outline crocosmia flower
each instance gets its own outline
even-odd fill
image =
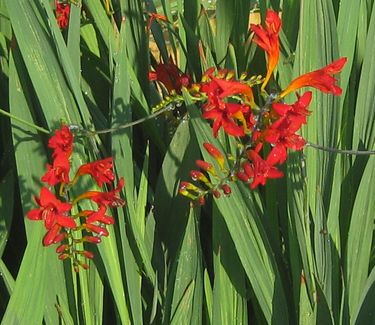
[[[149,71],[149,81],[158,81],[162,83],[169,92],[175,91],[180,94],[182,87],[187,87],[190,85],[191,79],[189,75],[181,72],[177,66],[173,63],[172,59],[167,63],[160,63],[155,67],[155,71]]]
[[[347,60],[347,58],[340,58],[325,67],[305,74],[300,76],[293,80],[285,90],[284,89],[280,95],[280,98],[284,97],[291,92],[297,89],[304,87],[312,87],[317,89],[325,93],[330,93],[337,96],[341,95],[342,89],[336,85],[337,80],[333,76],[341,71]]]
[[[76,200],[76,202],[82,199],[89,199],[101,206],[101,205],[111,207],[117,207],[122,206],[126,203],[125,202],[119,195],[121,191],[125,184],[125,182],[123,178],[121,178],[118,183],[117,187],[114,189],[108,192],[90,191],[86,192],[79,196]]]
[[[274,156],[271,149],[269,156],[264,160],[253,150],[249,150],[247,154],[250,161],[243,163],[243,167],[244,171],[247,175],[252,181],[249,188],[253,189],[260,185],[265,185],[268,178],[272,179],[273,178],[279,178],[283,176],[283,173],[273,166],[277,163],[278,158]]]
[[[45,225],[46,229],[51,229],[56,223],[62,227],[71,228],[76,228],[76,223],[71,217],[67,216],[68,213],[71,209],[72,205],[68,203],[62,202],[58,199],[55,196],[48,188],[42,187],[39,198],[35,196],[35,200],[39,207],[38,209],[33,209],[27,213],[27,217],[32,220],[43,220]]]
[[[268,10],[266,14],[265,27],[263,27],[260,25],[251,24],[251,28],[255,35],[253,41],[267,53],[268,64],[267,65],[267,73],[264,81],[262,85],[262,89],[264,89],[270,78],[278,62],[279,58],[279,34],[281,27],[281,20],[279,16],[276,12],[272,10]]]
[[[97,184],[101,187],[105,183],[112,183],[115,178],[113,171],[113,161],[111,157],[104,159],[82,165],[78,170],[76,174],[76,177],[87,174],[91,175],[95,180]]]
[[[87,216],[86,221],[87,224],[92,224],[96,222],[98,222],[103,223],[107,225],[114,224],[115,221],[112,217],[105,214],[107,209],[104,205],[100,206],[98,211],[94,211],[86,210],[80,213],[83,215]]]
[[[207,95],[207,103],[203,105],[203,112],[202,117],[204,118],[213,120],[213,133],[214,137],[217,137],[219,129],[222,127],[225,133],[234,136],[244,136],[247,129],[247,124],[245,116],[249,114],[250,106],[242,103],[236,103],[228,102],[226,97],[236,95],[243,95],[248,102],[252,101],[252,91],[250,87],[237,81],[225,80],[213,77],[211,81],[204,83],[201,87],[200,91]]]
[[[70,165],[69,158],[63,154],[60,154],[55,157],[52,165],[48,164],[47,165],[47,171],[44,176],[41,177],[41,181],[45,182],[51,186],[55,186],[56,184],[61,183],[68,184],[69,182],[69,177]]]
[[[57,0],[55,1],[56,13],[56,17],[57,23],[61,29],[64,29],[68,27],[69,21],[70,9],[70,5],[68,2],[64,2]]]
[[[63,125],[60,130],[56,130],[55,134],[50,138],[48,143],[48,147],[54,150],[53,153],[53,157],[55,157],[60,154],[62,154],[68,157],[70,156],[73,150],[73,142],[74,138],[73,135],[68,127],[69,126]]]

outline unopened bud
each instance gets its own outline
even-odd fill
[[[205,204],[205,200],[204,196],[202,196],[198,198],[197,201],[199,205],[204,205]]]
[[[222,171],[223,169],[224,171],[224,166],[225,160],[224,162],[224,157],[222,154],[213,144],[206,142],[207,143],[203,143],[203,145],[206,150],[218,163]]]
[[[245,161],[242,165],[243,168],[248,177],[252,178],[253,176],[254,178],[254,170],[251,164],[247,161]]]
[[[219,191],[215,190],[212,191],[212,192],[215,197],[216,198],[220,198],[221,195]]]
[[[93,259],[94,258],[94,254],[92,252],[84,250],[82,253],[85,257],[89,259]]]
[[[61,254],[57,257],[61,260],[64,260],[70,257],[70,254],[66,253],[62,253],[64,254]]]
[[[191,178],[195,181],[200,181],[207,185],[207,186],[211,186],[211,182],[208,179],[202,172],[194,170],[193,169],[190,173]]]
[[[60,254],[61,253],[69,249],[69,246],[65,244],[61,245],[56,248],[56,253]]]
[[[94,243],[92,244],[97,244],[101,243],[101,238],[97,236],[86,236],[82,238],[82,241],[87,242]]]
[[[216,176],[216,172],[212,164],[202,160],[196,160],[196,165],[201,169],[208,172],[209,173],[214,176]]]
[[[53,243],[55,244],[60,242],[65,239],[67,234],[65,233],[61,233],[59,234],[53,239]]]
[[[223,184],[221,188],[223,191],[225,195],[227,195],[231,194],[231,189],[227,184]]]
[[[109,234],[106,228],[91,224],[86,224],[85,223],[84,228],[94,233],[96,233],[100,236],[105,236],[106,238]]]
[[[237,178],[246,183],[250,181],[250,179],[248,175],[246,173],[239,171],[239,173],[238,171],[236,175],[237,177]]]

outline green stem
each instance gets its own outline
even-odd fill
[[[364,151],[358,150],[353,150],[339,149],[335,148],[325,147],[321,145],[315,144],[308,142],[307,142],[305,146],[306,147],[310,147],[323,151],[333,153],[351,155],[374,155],[375,153],[375,151],[371,150],[362,150]]]
[[[92,136],[100,134],[111,133],[124,129],[131,127],[135,125],[140,124],[148,120],[152,119],[165,112],[171,110],[173,110],[176,104],[176,103],[172,102],[163,108],[154,113],[149,115],[145,117],[129,123],[119,126],[119,127],[100,130],[96,131],[86,130],[81,130],[84,134],[88,136]]]
[[[34,124],[20,118],[13,115],[2,109],[0,109],[0,114],[1,114],[10,118],[23,124],[33,128],[41,132],[46,134],[50,134],[51,133],[47,130]]]

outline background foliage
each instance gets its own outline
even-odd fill
[[[374,220],[375,170],[373,157],[327,153],[308,147],[302,152],[292,152],[285,166],[285,178],[270,182],[258,191],[251,191],[241,184],[233,185],[231,197],[210,200],[203,208],[190,209],[188,200],[177,195],[179,180],[186,179],[199,154],[204,140],[230,151],[230,143],[224,138],[214,139],[207,123],[201,119],[189,101],[177,112],[150,120],[136,127],[90,139],[80,138],[79,152],[74,156],[74,164],[114,155],[117,174],[126,178],[125,197],[128,204],[116,214],[117,223],[99,246],[90,270],[75,274],[69,264],[58,261],[53,248],[42,247],[43,226],[25,219],[25,213],[33,207],[32,195],[39,193],[40,181],[47,160],[46,135],[34,128],[33,124],[52,131],[63,121],[97,130],[122,125],[150,114],[152,107],[161,101],[160,92],[148,80],[149,65],[172,54],[182,71],[189,72],[197,82],[208,67],[229,68],[237,73],[264,74],[264,56],[250,40],[249,21],[263,17],[267,8],[282,11],[281,59],[276,76],[275,91],[285,87],[294,76],[322,67],[340,56],[349,57],[340,79],[344,94],[340,98],[315,93],[308,125],[302,131],[308,141],[329,147],[374,151],[375,143],[375,11],[372,0],[270,0],[266,1],[230,0],[204,1],[83,0],[72,6],[69,27],[61,32],[54,18],[54,4],[47,0],[0,0],[0,128],[0,308],[3,324],[249,324],[375,324]],[[169,18],[171,25],[153,23],[151,33],[146,30],[148,13],[157,11]]]

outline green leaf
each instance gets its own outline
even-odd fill
[[[213,240],[214,262],[214,271],[215,275],[213,293],[213,312],[212,324],[216,324],[229,325],[233,324],[233,320],[236,320],[236,324],[248,324],[246,290],[246,276],[240,261],[238,257],[236,249],[226,226],[225,221],[215,205],[213,209]]]
[[[188,221],[178,254],[178,259],[175,260],[174,269],[170,277],[168,285],[168,290],[166,300],[166,306],[167,310],[166,317],[164,321],[165,324],[179,324],[183,323],[192,325],[197,324],[201,324],[202,320],[203,286],[202,254],[200,248],[199,232],[197,226],[197,211],[191,209],[189,214]]]

